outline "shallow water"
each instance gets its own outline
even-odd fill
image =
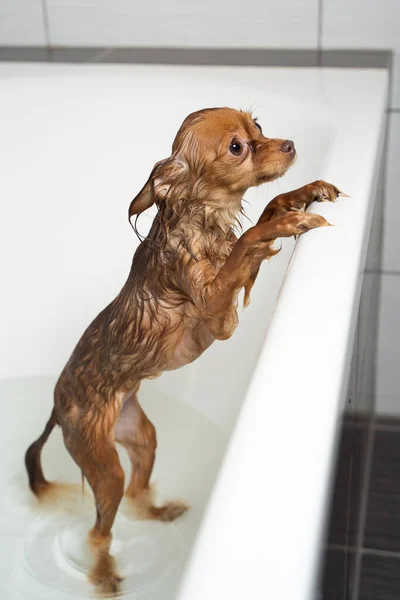
[[[0,494],[0,565],[1,587],[7,600],[18,599],[62,600],[94,597],[94,590],[85,578],[90,562],[85,541],[87,532],[94,522],[95,513],[92,495],[86,482],[84,499],[80,491],[81,474],[65,448],[59,428],[54,430],[43,452],[43,465],[46,478],[76,485],[75,491],[71,491],[49,505],[39,507],[29,489],[23,461],[26,448],[41,432],[50,414],[52,403],[53,378],[27,378],[0,381],[2,417],[0,424],[0,451],[3,479]],[[124,577],[121,594],[129,598],[164,600],[175,598],[177,588],[226,446],[226,437],[213,423],[184,403],[157,392],[149,385],[140,392],[140,400],[143,408],[156,427],[158,438],[157,458],[152,479],[157,491],[157,501],[178,499],[190,504],[190,510],[174,523],[136,520],[126,500],[122,502],[115,522],[111,552],[115,556],[120,574]],[[130,464],[125,452],[121,447],[120,458],[128,479]]]

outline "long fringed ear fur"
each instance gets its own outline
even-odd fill
[[[149,208],[154,204],[155,200],[153,185],[153,175],[156,169],[157,165],[155,165],[147,181],[136,197],[131,201],[129,208],[128,215],[129,221],[131,220],[132,216],[140,214]]]
[[[133,215],[138,216],[155,203],[158,205],[160,201],[164,200],[169,196],[174,197],[176,192],[178,197],[186,186],[185,183],[187,170],[186,165],[183,161],[172,155],[172,156],[157,163],[154,167],[146,183],[138,195],[134,198],[130,204],[128,213],[130,222]],[[175,189],[179,183],[180,190]]]

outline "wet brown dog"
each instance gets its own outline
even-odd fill
[[[244,287],[246,304],[262,261],[277,253],[272,247],[275,238],[299,235],[313,228],[329,225],[323,217],[303,212],[314,201],[334,201],[341,193],[335,186],[319,181],[275,198],[266,208],[257,223],[237,239],[234,230],[246,190],[282,176],[295,159],[294,142],[264,137],[260,126],[250,113],[224,108],[200,110],[188,116],[177,133],[170,157],[156,164],[146,184],[130,205],[129,217],[137,216],[155,203],[158,211],[148,236],[136,250],[128,279],[117,298],[99,314],[84,333],[62,373],[55,388],[54,409],[43,433],[27,450],[26,459],[30,487],[39,498],[53,485],[44,478],[41,466],[41,450],[54,426],[61,425],[66,447],[90,484],[95,497],[97,517],[88,539],[95,553],[90,579],[103,592],[118,592],[120,578],[109,553],[112,525],[124,491],[124,476],[114,442],[122,444],[128,452],[132,463],[131,478],[125,494],[134,500],[141,498],[148,519],[173,520],[187,508],[178,502],[154,507],[148,490],[156,449],[156,431],[138,403],[137,394],[142,379],[156,376],[166,370],[176,369],[196,359],[215,339],[224,340],[231,336],[238,324],[237,299],[239,291]]]

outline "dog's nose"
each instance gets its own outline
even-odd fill
[[[292,140],[288,140],[284,141],[281,147],[281,151],[287,153],[293,153],[295,152],[295,148],[294,143]]]

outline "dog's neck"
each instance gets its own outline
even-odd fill
[[[149,271],[157,274],[157,281],[179,274],[185,277],[186,270],[195,264],[201,264],[202,272],[212,278],[213,274],[217,273],[229,256],[236,241],[235,229],[239,224],[241,204],[218,206],[203,203],[199,204],[186,205],[184,210],[166,215],[160,206],[147,237],[138,248],[133,260],[129,281],[133,280],[136,287],[145,287],[150,284],[146,275]]]
[[[229,254],[235,241],[234,229],[238,226],[241,207],[232,203],[226,206],[216,206],[208,204],[204,204],[191,207],[191,210],[185,211],[168,234],[167,245],[171,248],[181,248],[183,253],[187,252],[195,261],[208,260],[214,265],[224,262]]]
[[[222,207],[221,206],[207,205],[204,208],[204,223],[206,229],[210,228],[212,229],[217,228],[226,234],[234,228],[236,224],[241,211],[241,203],[239,206],[233,203]]]

